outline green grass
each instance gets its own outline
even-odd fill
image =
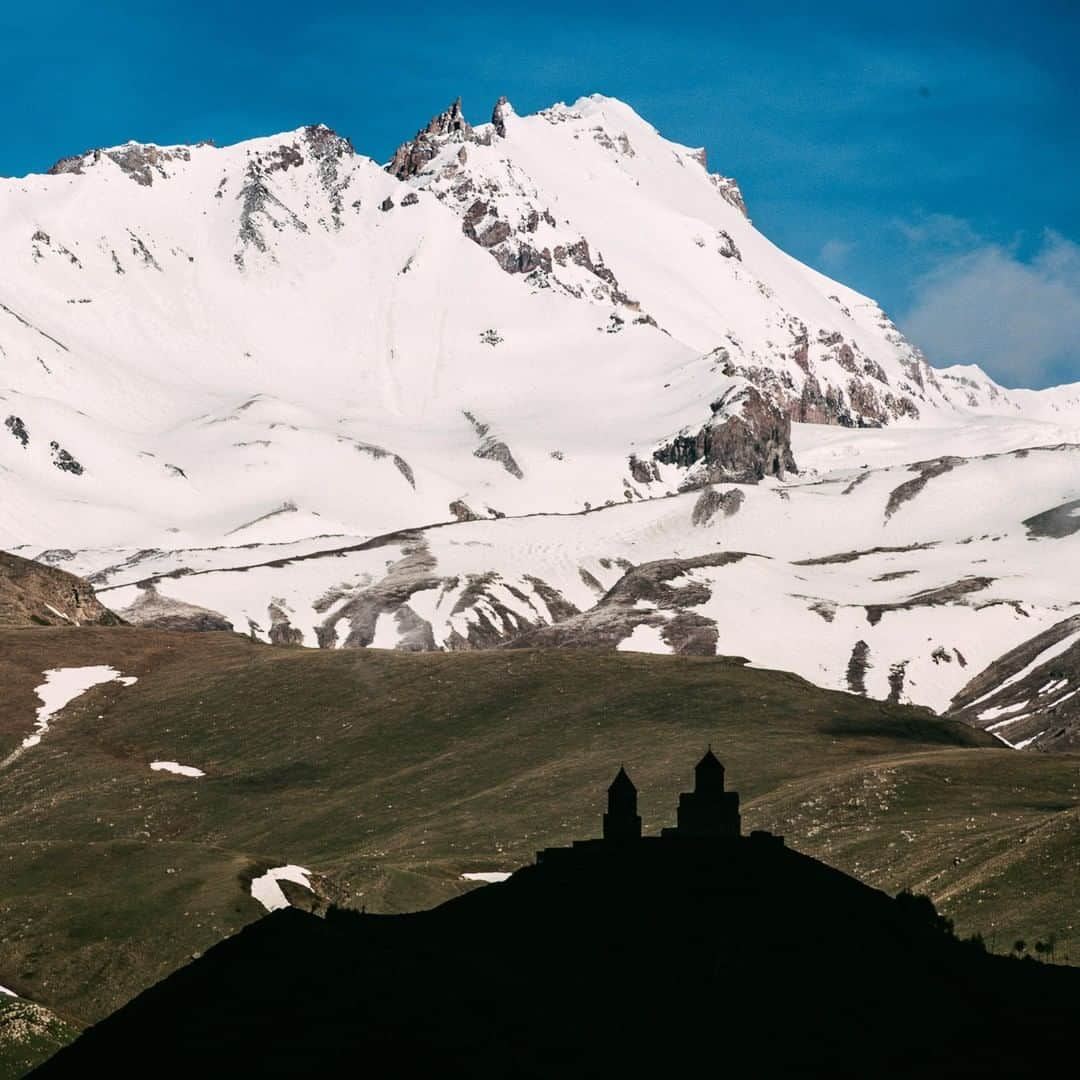
[[[745,828],[769,828],[786,835],[791,845],[892,892],[907,887],[930,893],[965,934],[978,930],[1005,951],[1016,937],[1058,936],[1058,954],[1080,958],[1074,910],[1080,783],[1076,757],[1008,752],[986,734],[914,709],[821,690],[790,674],[749,669],[731,661],[582,651],[508,651],[415,655],[370,650],[327,652],[261,647],[233,635],[45,628],[0,633],[0,754],[30,730],[42,669],[105,662],[140,678],[134,687],[105,686],[90,692],[58,718],[44,740],[0,776],[0,859],[4,860],[0,981],[80,1022],[92,1021],[262,911],[245,891],[253,871],[287,861],[310,867],[326,897],[372,910],[401,911],[432,905],[462,890],[462,871],[508,869],[529,862],[538,848],[598,833],[606,785],[622,762],[638,784],[646,831],[672,823],[678,792],[690,785],[693,764],[710,741],[743,799]],[[194,781],[149,770],[157,757],[203,768],[208,776]]]
[[[38,1005],[0,995],[0,1080],[18,1080],[74,1038],[78,1031]]]

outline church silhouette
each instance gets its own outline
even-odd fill
[[[571,847],[548,848],[537,853],[537,864],[548,865],[583,858],[600,857],[633,851],[653,855],[669,855],[695,847],[714,848],[717,841],[750,841],[757,845],[784,845],[783,837],[757,829],[745,839],[742,835],[738,792],[725,790],[725,767],[716,757],[710,746],[696,766],[694,790],[680,794],[675,827],[663,827],[659,836],[642,836],[642,821],[637,808],[637,789],[625,769],[621,767],[608,789],[607,811],[603,816],[601,839],[576,840]]]

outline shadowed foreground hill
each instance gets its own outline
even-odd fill
[[[34,1074],[41,1077],[140,1075],[166,1051],[170,1070],[187,1075],[329,1075],[494,1077],[677,1076],[701,1069],[737,1069],[747,1076],[800,1074],[861,1077],[999,1076],[1036,1075],[1067,1051],[1080,1016],[1080,972],[986,955],[951,936],[926,901],[891,898],[815,860],[758,838],[601,845],[581,857],[541,864],[427,912],[397,917],[332,910],[325,919],[290,909],[270,915],[146,992],[89,1031]]]

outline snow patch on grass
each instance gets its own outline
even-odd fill
[[[289,906],[289,902],[278,881],[289,881],[313,891],[310,879],[311,870],[290,864],[284,866],[272,868],[253,880],[251,886],[251,895],[269,911],[275,911]]]
[[[464,873],[461,876],[463,880],[484,882],[487,883],[498,883],[506,880],[511,876],[511,872],[491,871],[484,872]]]
[[[136,677],[125,677],[109,665],[53,669],[44,672],[45,682],[36,688],[36,693],[43,704],[37,710],[34,733],[23,740],[21,749],[26,749],[40,743],[42,736],[48,731],[51,719],[72,701],[93,687],[105,683],[116,681],[127,687],[137,682]]]
[[[183,765],[173,761],[155,761],[150,763],[150,769],[158,771],[164,771],[178,775],[189,777],[200,777],[205,776],[205,772],[192,766]]]

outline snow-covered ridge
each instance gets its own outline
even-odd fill
[[[701,151],[669,142],[621,101],[595,96],[523,117],[501,101],[491,123],[470,127],[457,106],[436,118],[394,158],[403,180],[356,152],[348,140],[320,125],[228,146],[163,147],[131,143],[65,159],[50,174],[0,181],[0,238],[10,255],[0,276],[0,340],[7,377],[0,388],[0,544],[178,546],[300,538],[318,533],[371,534],[451,517],[456,503],[479,515],[573,510],[675,490],[695,464],[732,475],[731,439],[702,437],[715,424],[710,406],[745,385],[794,422],[957,424],[986,409],[1068,425],[1071,399],[1019,396],[1007,411],[934,372],[871,301],[787,257],[753,229],[733,181],[707,172]]]

